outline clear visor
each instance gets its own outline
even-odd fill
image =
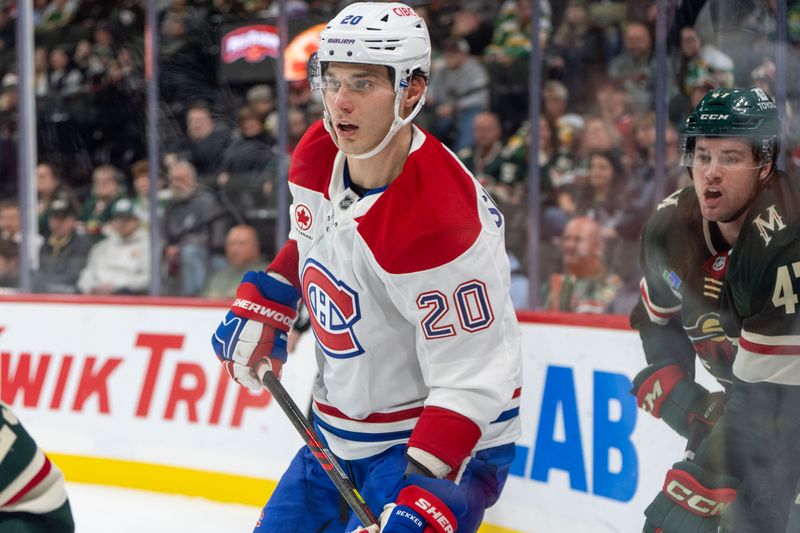
[[[319,90],[325,93],[336,93],[343,87],[349,91],[360,94],[364,94],[381,89],[387,89],[394,92],[390,79],[368,73],[351,76],[336,76],[329,73],[323,73],[322,65],[316,53],[314,53],[309,60],[308,75],[310,86],[312,90]]]
[[[739,169],[746,170],[763,168],[772,161],[773,148],[770,139],[759,140],[760,144],[755,150],[750,141],[740,136],[689,136],[683,135],[680,141],[680,151],[681,165],[701,171],[713,165],[723,171]]]

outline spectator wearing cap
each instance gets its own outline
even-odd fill
[[[134,204],[130,198],[119,198],[111,208],[111,216],[110,229],[104,239],[96,243],[90,250],[86,267],[82,270],[78,283],[79,291],[85,294],[144,294],[147,290],[150,278],[150,249],[149,236],[141,224]]]
[[[60,172],[54,165],[47,163],[40,163],[36,168],[36,177],[38,204],[38,217],[39,232],[45,239],[50,235],[49,216],[52,203],[58,199],[63,199],[71,204],[73,211],[79,215],[82,213],[82,208],[77,196],[71,188],[63,182]]]
[[[33,275],[33,287],[35,292],[60,293],[77,293],[76,285],[81,272],[85,266],[92,242],[88,237],[77,232],[78,225],[77,214],[73,206],[67,199],[58,198],[51,203],[48,218],[50,234],[40,250],[39,261],[39,270]]]
[[[448,141],[452,148],[457,151],[470,146],[474,140],[472,128],[474,119],[477,114],[489,108],[489,83],[488,74],[483,64],[469,54],[469,45],[462,39],[448,39],[443,46],[443,57],[434,64],[429,91],[430,102],[435,116],[434,131],[438,138]]]
[[[245,273],[252,270],[260,271],[266,269],[267,263],[261,255],[258,237],[255,229],[248,225],[238,225],[231,228],[226,236],[225,253],[228,264],[225,268],[215,273],[209,280],[202,292],[203,296],[210,298],[233,298],[240,283]]]

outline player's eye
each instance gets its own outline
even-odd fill
[[[707,154],[702,153],[696,155],[695,158],[696,163],[704,165],[708,165],[711,161],[711,157]]]
[[[352,87],[354,90],[363,92],[368,91],[374,88],[374,84],[370,81],[365,79],[359,79],[352,83]]]
[[[326,77],[324,80],[324,87],[326,91],[334,91],[334,92],[339,90],[341,86],[341,81],[334,78]]]

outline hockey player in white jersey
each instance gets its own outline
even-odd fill
[[[309,128],[293,154],[289,180],[293,199],[289,240],[266,271],[246,274],[233,307],[212,338],[215,351],[238,383],[258,389],[254,368],[268,357],[276,374],[286,359],[285,341],[300,295],[307,306],[315,336],[319,376],[313,391],[314,424],[372,509],[382,513],[380,531],[476,532],[486,509],[496,501],[505,483],[519,433],[520,333],[509,295],[509,266],[504,245],[504,220],[488,195],[451,152],[411,121],[423,107],[430,68],[430,40],[424,21],[408,6],[398,3],[354,3],[338,14],[321,33],[320,49],[309,67],[311,87],[323,95],[325,119]],[[303,531],[348,532],[358,528],[356,517],[340,512],[336,489],[305,447],[298,452],[263,511],[256,532]],[[422,501],[435,505],[437,513],[425,512]]]

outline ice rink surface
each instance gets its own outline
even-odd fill
[[[251,532],[260,513],[260,508],[234,504],[226,504],[197,498],[106,486],[67,482],[67,490],[76,524],[76,533],[143,533],[247,533]]]

